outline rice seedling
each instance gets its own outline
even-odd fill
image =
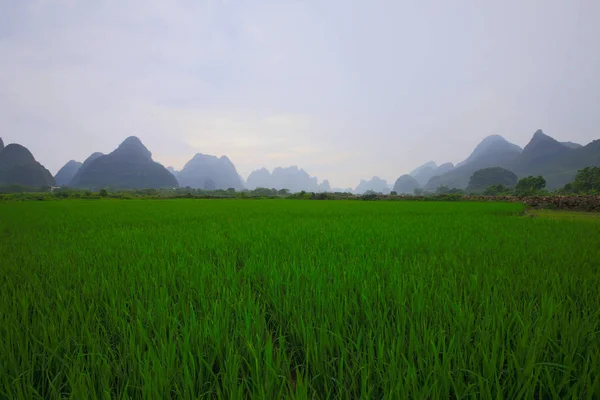
[[[367,202],[164,200],[94,201],[0,203],[0,399],[247,398],[272,399],[441,398],[505,399],[533,398],[600,398],[600,224],[578,219],[522,218],[523,205],[502,203]]]

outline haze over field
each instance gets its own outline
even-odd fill
[[[524,149],[538,128],[559,141],[587,144],[600,136],[600,75],[599,27],[600,3],[592,1],[558,1],[451,2],[436,0],[414,2],[329,0],[233,1],[45,1],[0,1],[0,134],[5,144],[21,143],[54,175],[71,159],[83,162],[94,152],[111,153],[127,136],[138,136],[161,164],[180,170],[198,153],[228,157],[245,180],[254,169],[296,166],[336,187],[353,187],[376,176],[393,186],[398,177],[433,159],[438,164],[462,162],[485,137],[496,133]]]

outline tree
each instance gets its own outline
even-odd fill
[[[495,196],[510,195],[511,192],[509,188],[501,184],[499,185],[494,185],[487,187],[483,193],[483,194],[487,196]]]
[[[282,196],[286,196],[289,195],[290,191],[289,190],[284,188],[285,189],[281,189],[277,191],[278,195]]]
[[[492,167],[490,168],[486,168],[475,171],[471,177],[467,189],[468,192],[482,192],[487,188],[494,185],[503,185],[506,187],[510,188],[514,187],[517,182],[518,178],[513,172],[503,168],[497,167]]]
[[[584,193],[591,194],[600,193],[600,167],[587,167],[583,169],[578,171],[571,186],[572,186],[572,190],[576,193]]]
[[[450,188],[449,187],[445,185],[440,185],[436,190],[436,194],[440,195],[444,194],[448,194],[450,190]]]
[[[101,189],[99,192],[99,196],[102,197],[107,197],[108,195],[108,193],[106,189]]]
[[[417,189],[413,189],[415,190],[413,191],[416,196],[422,196],[424,194],[424,190],[420,188],[415,188]]]
[[[528,176],[528,177],[520,179],[516,186],[515,190],[517,195],[532,195],[538,193],[546,187],[546,183],[545,179],[541,176],[533,177],[535,176]]]
[[[465,191],[461,189],[456,188],[452,188],[448,190],[448,194],[456,194],[460,195],[465,194]]]
[[[395,196],[397,195],[397,192],[396,191],[392,191],[391,190],[390,195]]]
[[[203,186],[204,190],[211,191],[216,190],[216,185],[213,180],[209,179],[205,180],[205,181]]]

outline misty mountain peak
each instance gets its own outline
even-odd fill
[[[390,189],[389,188],[386,180],[382,179],[377,176],[373,176],[370,180],[367,181],[362,178],[359,184],[354,191],[358,194],[361,194],[367,191],[371,190],[375,192],[389,193]]]
[[[234,165],[228,157],[224,155],[220,157],[212,155],[200,153],[196,153],[192,159],[186,163],[181,171],[177,175],[180,185],[209,190],[233,188],[240,191],[244,188],[244,184]]]
[[[69,185],[73,178],[81,167],[82,163],[74,160],[70,160],[59,170],[55,176],[56,183],[60,186],[65,186]]]
[[[141,157],[148,159],[152,159],[152,154],[144,145],[138,137],[134,136],[130,136],[121,143],[115,152],[120,153],[127,153],[128,156],[132,156]]]
[[[548,142],[546,143],[551,143],[554,145],[559,145],[564,146],[564,145],[560,144],[558,141],[544,133],[541,129],[538,129],[533,135],[530,141],[526,147],[524,148],[529,148],[533,145],[537,145],[539,143]]]
[[[479,143],[471,154],[465,161],[458,165],[463,165],[481,157],[488,157],[492,153],[505,153],[507,152],[514,153],[515,156],[522,151],[521,147],[509,142],[503,137],[500,135],[494,134],[486,137]]]
[[[484,138],[480,144],[480,145],[485,144],[498,143],[503,142],[510,143],[502,136],[497,134],[493,134]]]
[[[0,153],[0,184],[13,184],[25,186],[52,186],[56,185],[55,179],[47,169],[37,162],[31,152],[24,146],[17,144],[8,144]]]
[[[580,148],[583,147],[581,144],[569,141],[565,141],[567,142],[561,142],[561,144],[569,148],[574,149]]]
[[[190,162],[207,162],[216,163],[220,161],[220,160],[217,156],[206,154],[200,153],[196,153],[192,159],[191,158]]]
[[[5,147],[2,152],[2,164],[5,166],[15,166],[24,165],[30,163],[35,162],[35,159],[31,152],[25,147],[19,144],[12,143]]]
[[[79,184],[81,176],[86,169],[97,159],[105,155],[100,152],[95,152],[88,157],[78,169],[75,174],[67,184],[68,186],[75,187]]]
[[[558,141],[546,134],[540,129],[538,129],[533,135],[531,140],[530,143],[533,142],[546,141],[550,141],[554,142],[559,143]]]
[[[437,164],[433,161],[430,161],[426,163],[413,170],[410,174],[410,175],[414,176],[423,173],[423,171],[428,171],[433,170],[437,168]]]
[[[0,150],[1,152],[4,148],[4,143],[1,137],[0,138]]]
[[[141,141],[138,137],[134,136],[131,136],[127,138],[121,143],[121,146],[143,146],[143,145]]]

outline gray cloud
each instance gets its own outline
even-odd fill
[[[600,14],[600,3],[593,1],[532,0],[495,2],[426,0],[401,2],[391,1],[294,0],[218,1],[101,0],[92,2],[71,0],[0,1],[0,138],[26,145],[53,173],[71,158],[82,160],[95,151],[109,152],[128,136],[136,133],[163,164],[180,167],[196,152],[228,155],[244,176],[258,167],[297,165],[339,187],[356,186],[359,180],[378,175],[390,182],[427,160],[460,162],[485,135],[500,134],[522,146],[539,127],[559,139],[586,143],[598,137],[600,92],[600,53],[595,42],[600,33],[594,18]]]

